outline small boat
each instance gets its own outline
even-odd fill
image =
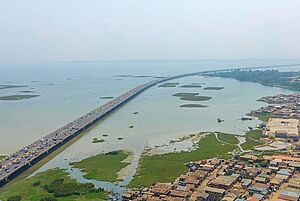
[[[220,118],[218,118],[217,121],[219,123],[223,122],[224,120]]]
[[[252,118],[248,117],[242,117],[241,120],[244,121],[248,120],[252,120]]]

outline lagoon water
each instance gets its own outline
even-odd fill
[[[100,153],[116,150],[126,149],[135,153],[134,161],[124,182],[128,182],[133,174],[139,157],[146,146],[161,145],[184,135],[205,131],[219,131],[243,135],[249,126],[254,127],[258,124],[258,120],[247,121],[241,122],[240,118],[253,109],[259,108],[265,104],[256,100],[265,95],[273,95],[279,93],[292,93],[292,91],[228,79],[193,76],[170,81],[179,82],[179,86],[173,88],[153,87],[141,94],[106,118],[86,133],[75,143],[42,167],[39,171],[55,167],[64,167],[70,170],[69,163]],[[4,66],[0,67],[3,71],[0,76],[0,84],[29,85],[23,88],[0,89],[0,96],[20,94],[22,90],[31,90],[42,96],[29,99],[16,101],[0,101],[0,154],[8,154],[58,128],[66,123],[108,101],[99,97],[106,96],[116,96],[137,85],[155,78],[149,77],[126,77],[117,75],[130,75],[167,76],[210,69],[273,65],[293,63],[300,63],[296,61],[248,61],[191,61],[119,62],[71,63],[49,63],[26,65]],[[211,100],[199,102],[185,101],[171,95],[179,92],[194,92],[207,96],[212,96]],[[209,106],[205,108],[181,108],[180,104],[199,103]],[[180,88],[181,84],[204,83],[202,88]],[[203,90],[203,87],[217,86],[226,87],[222,90]],[[92,143],[92,138],[106,139],[103,143]],[[217,117],[226,120],[221,123],[217,123]],[[81,176],[73,173],[72,176],[76,177],[82,180]],[[300,70],[292,67],[288,70]],[[108,137],[102,137],[104,133]]]

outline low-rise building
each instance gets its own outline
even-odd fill
[[[270,118],[267,123],[266,128],[263,134],[263,136],[271,138],[288,139],[296,141],[299,140],[299,120],[297,119],[290,119],[274,118]]]
[[[235,183],[236,183],[237,179],[236,177],[228,176],[220,176],[216,178],[209,182],[208,186],[212,187],[221,188],[226,190],[232,188]]]
[[[208,187],[205,187],[204,191],[210,195],[209,197],[213,200],[219,200],[224,196],[225,192],[225,190],[223,189],[211,187],[207,186]]]
[[[261,194],[265,195],[269,194],[269,192],[270,186],[268,184],[260,183],[256,183],[252,185],[249,189],[250,192],[254,194]]]

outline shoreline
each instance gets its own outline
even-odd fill
[[[99,121],[91,127],[82,132],[67,142],[57,149],[51,153],[46,157],[42,159],[41,160],[19,175],[17,177],[0,188],[0,193],[2,193],[11,185],[19,181],[27,178],[31,176],[42,167],[51,160],[57,156],[62,152],[68,148],[87,133],[101,122],[102,121]]]
[[[134,158],[134,152],[130,151],[122,150],[128,154],[128,157],[122,161],[120,162],[127,163],[128,163],[128,165],[120,170],[121,171],[117,172],[118,176],[116,180],[121,182],[121,181],[125,180],[124,179],[127,175],[130,170],[130,165],[131,165]]]
[[[56,150],[48,156],[44,158],[39,162],[32,167],[30,167],[28,171],[31,172],[33,172],[37,170],[45,164],[56,156],[61,152],[70,146],[78,139],[82,137],[85,133],[89,131],[89,129],[86,130],[82,132],[78,135],[79,136],[77,139],[77,135],[75,138],[74,136],[74,140],[70,140],[70,144],[68,142],[61,147]],[[25,176],[27,171],[27,169],[24,173],[24,178]],[[23,174],[23,173],[19,176],[17,177],[21,177]],[[94,128],[93,125],[90,129]],[[99,123],[102,121],[97,122]],[[97,124],[98,123],[94,124],[97,125]],[[67,145],[68,143],[69,145]],[[3,188],[5,188],[4,186]]]

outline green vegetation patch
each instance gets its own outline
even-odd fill
[[[224,87],[205,87],[204,90],[220,90],[224,89]]]
[[[148,155],[142,156],[137,173],[129,184],[129,188],[136,187],[148,187],[157,182],[172,182],[178,177],[186,172],[187,170],[185,163],[192,161],[195,161],[217,157],[219,158],[226,159],[230,158],[230,154],[227,152],[231,152],[236,149],[237,149],[237,145],[224,144],[220,142],[216,139],[214,134],[210,133],[203,138],[198,142],[198,148],[192,151],[184,151],[177,153],[170,153],[158,155]]]
[[[41,95],[11,95],[9,96],[1,96],[0,99],[1,100],[7,101],[20,100],[32,98],[40,96]]]
[[[198,93],[177,93],[173,94],[173,96],[179,97],[192,96],[196,96],[200,94]]]
[[[99,201],[105,200],[108,198],[108,194],[102,189],[98,189],[94,187],[94,185],[90,183],[82,184],[78,182],[74,179],[70,177],[68,173],[64,170],[56,168],[39,173],[29,178],[22,180],[20,180],[8,186],[0,196],[1,199],[5,201],[11,199],[18,197],[25,201],[34,201],[51,200],[49,199],[60,201],[84,201],[88,200]]]
[[[14,88],[27,87],[29,86],[26,85],[0,85],[0,89],[5,89]]]
[[[1,160],[7,156],[4,155],[0,155],[0,160]]]
[[[256,140],[259,140],[262,134],[262,130],[251,130],[250,132],[249,130],[246,134],[246,136]]]
[[[246,142],[242,144],[241,143],[241,147],[245,150],[250,150],[254,148],[254,147],[262,144],[263,143],[259,141],[260,135],[261,137],[262,131],[260,130],[251,130],[246,133]]]
[[[213,97],[205,96],[199,96],[199,93],[177,93],[173,94],[173,96],[180,97],[181,100],[194,101],[206,101],[211,99]]]
[[[184,105],[180,105],[180,107],[189,108],[202,108],[209,107],[207,105],[197,104],[182,104]]]
[[[100,154],[83,160],[79,162],[70,163],[73,167],[81,169],[84,173],[84,177],[88,179],[95,179],[101,181],[105,181],[114,182],[117,180],[118,174],[119,171],[129,165],[129,163],[123,162],[129,155],[129,153],[122,151],[113,151],[115,152],[111,152],[104,154]]]
[[[217,132],[218,138],[222,141],[230,144],[234,144],[235,145],[239,143],[239,141],[236,137],[235,135],[226,133]]]
[[[205,96],[188,96],[187,97],[183,97],[179,98],[182,100],[193,101],[206,101],[211,99],[213,97]]]
[[[100,97],[100,99],[111,99],[115,97],[110,96],[102,96],[104,97]]]
[[[104,139],[93,138],[92,144],[93,143],[101,143],[105,141]]]
[[[201,85],[196,83],[191,83],[193,84],[188,84],[180,86],[183,88],[201,88],[202,86]]]
[[[231,71],[210,73],[206,75],[208,76],[230,78],[232,78],[241,81],[259,83],[266,86],[277,87],[293,90],[298,91],[300,90],[300,82],[297,82],[297,79],[300,75],[300,71],[286,71],[282,72],[277,70],[233,70]]]
[[[272,116],[272,114],[251,114],[252,116],[257,117],[260,121],[267,122],[268,122],[268,121]]]
[[[159,87],[175,87],[180,83],[164,83],[158,86]]]

